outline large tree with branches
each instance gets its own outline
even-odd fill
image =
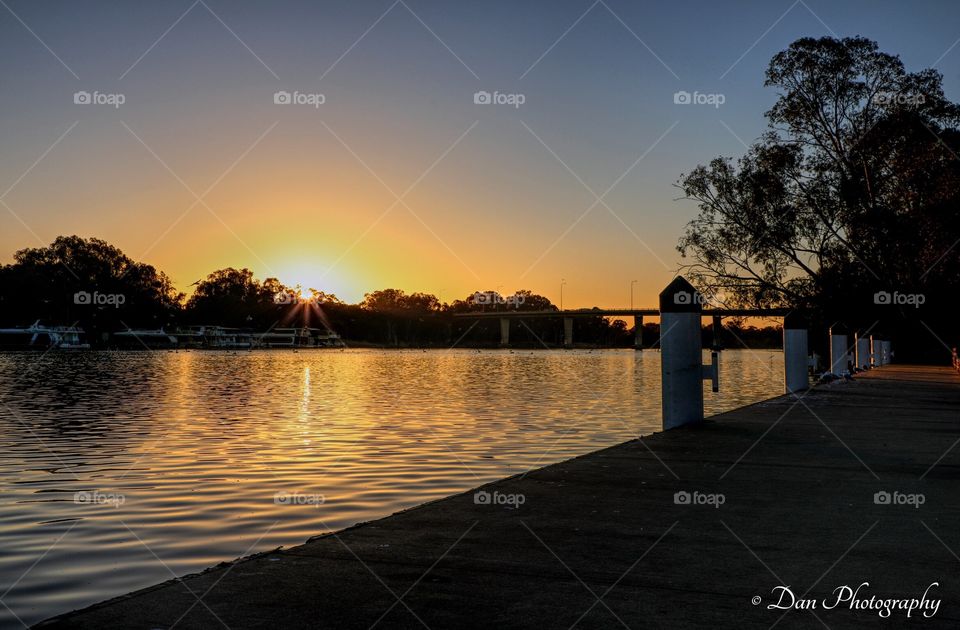
[[[876,43],[860,37],[840,39],[799,39],[771,59],[764,84],[777,90],[779,98],[766,114],[770,128],[739,160],[719,157],[683,176],[678,184],[687,199],[697,202],[700,214],[689,223],[677,247],[686,260],[683,271],[708,294],[721,294],[735,306],[809,306],[830,318],[856,304],[858,312],[869,311],[876,291],[925,292],[931,303],[960,289],[960,135],[957,130],[960,108],[945,98],[938,71],[907,72],[899,58],[879,51]]]

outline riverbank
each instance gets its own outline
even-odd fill
[[[950,449],[960,438],[960,377],[951,368],[888,366],[850,382],[817,388],[799,400],[785,396],[722,414],[699,426],[660,433],[500,481],[382,519],[314,539],[303,545],[256,556],[137,592],[41,623],[43,628],[276,627],[493,627],[769,627],[785,612],[766,608],[780,598],[771,590],[789,584],[797,598],[816,599],[817,609],[790,612],[777,627],[809,627],[823,622],[831,628],[878,626],[878,610],[850,610],[847,603],[825,611],[837,588],[870,582],[856,598],[922,598],[943,600],[932,617],[919,619],[925,627],[955,627],[960,620],[960,589],[952,577],[960,570],[957,492],[960,452]],[[905,611],[894,610],[889,624],[904,625]]]

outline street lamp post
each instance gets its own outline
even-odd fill
[[[633,289],[634,285],[639,281],[635,280],[632,280],[630,286],[630,311],[634,310],[633,291]]]
[[[560,292],[560,310],[563,311],[563,286],[566,284],[565,279],[561,279]]]

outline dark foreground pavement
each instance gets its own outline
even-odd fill
[[[960,447],[952,448],[960,438],[960,378],[948,368],[887,366],[853,382],[818,388],[801,398],[783,397],[717,416],[700,426],[658,434],[485,486],[485,492],[524,495],[521,507],[475,503],[473,491],[316,539],[291,549],[248,558],[87,608],[40,624],[44,628],[371,628],[618,628],[923,627],[960,628]],[[851,610],[849,601],[833,607],[838,587],[865,583],[855,600],[865,607],[872,598],[919,599],[932,583],[926,598],[942,600],[935,615],[896,610],[885,620],[876,609]],[[815,610],[768,610],[780,598],[772,589],[788,585],[796,598],[816,600]]]

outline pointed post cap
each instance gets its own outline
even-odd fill
[[[841,323],[837,323],[830,327],[830,335],[847,335],[847,327]]]
[[[703,297],[690,282],[681,276],[677,276],[659,295],[659,304],[661,313],[665,312],[674,313],[700,313],[703,309]]]

